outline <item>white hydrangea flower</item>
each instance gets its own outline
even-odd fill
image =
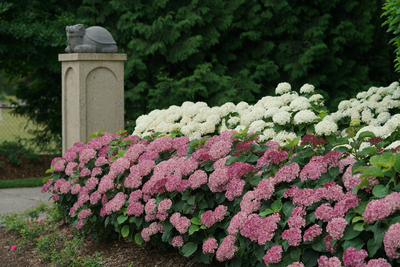
[[[214,133],[215,131],[215,125],[217,124],[207,121],[206,122],[201,124],[200,131],[200,132],[202,136],[208,134]]]
[[[377,94],[374,94],[370,96],[369,101],[374,102],[376,102],[382,99],[381,95]]]
[[[161,116],[161,111],[158,109],[154,109],[156,110],[153,110],[147,115],[153,118],[157,118],[157,117]]]
[[[247,109],[249,107],[248,103],[241,101],[243,102],[239,102],[236,106],[236,108],[238,111],[241,110]]]
[[[281,111],[291,111],[291,107],[289,106],[282,106],[282,107],[278,109]]]
[[[363,91],[365,92],[361,92],[357,94],[357,99],[365,99],[363,100],[367,99],[368,96],[370,96],[370,93]]]
[[[180,121],[181,124],[184,125],[185,125],[191,122],[191,118],[187,116],[183,116],[181,120]]]
[[[377,92],[377,94],[382,95],[387,95],[389,92],[389,88],[387,87],[380,87]]]
[[[362,128],[361,128],[357,133],[355,137],[356,138],[360,137],[359,136],[362,132],[366,132],[368,131],[374,133],[375,136],[378,137],[382,137],[385,133],[386,132],[382,131],[382,127],[370,126],[366,126]]]
[[[325,120],[333,122],[337,122],[338,120],[337,121],[333,115],[328,115],[324,117],[324,121]]]
[[[315,120],[319,118],[319,117],[314,114],[315,113],[310,110],[303,110],[299,112],[294,116],[294,122],[295,124],[308,123],[314,122]]]
[[[339,104],[338,109],[339,111],[343,111],[351,107],[351,105],[350,101],[346,100],[342,101]]]
[[[394,92],[397,88],[398,90],[399,84],[400,83],[396,81],[396,82],[391,83],[389,86],[389,91],[392,92]]]
[[[300,93],[302,94],[306,93],[310,93],[314,92],[315,87],[312,85],[307,83],[303,85],[300,89]]]
[[[283,106],[284,106],[284,104],[281,100],[277,99],[275,99],[269,102],[266,102],[264,105],[265,108],[275,108],[273,107],[279,108]]]
[[[287,144],[288,143],[287,139],[292,139],[292,140],[296,138],[297,137],[295,133],[291,132],[288,132],[284,130],[282,130],[271,140],[274,141],[275,141],[281,144],[279,145],[283,145],[282,146]]]
[[[146,127],[151,123],[154,121],[153,117],[152,117],[148,115],[142,115],[138,117],[136,121],[136,125],[141,125],[139,124],[147,125],[144,127]],[[143,127],[142,125],[141,127]]]
[[[315,130],[318,136],[319,135],[329,135],[336,132],[338,129],[337,124],[333,122],[326,120],[324,120],[315,125]]]
[[[379,89],[378,87],[370,87],[370,90],[369,88],[368,93],[372,94],[371,95],[377,92]]]
[[[282,95],[283,94],[291,91],[291,85],[289,83],[285,82],[281,83],[279,83],[276,89],[276,94]]]
[[[266,111],[264,114],[265,119],[266,118],[273,117],[276,113],[280,111],[280,109],[278,108],[271,108],[267,110]]]
[[[321,100],[323,100],[323,96],[320,94],[315,94],[313,95],[309,98],[310,103],[311,102],[317,102]]]
[[[308,99],[305,97],[296,97],[290,104],[290,106],[291,110],[295,111],[304,110],[310,108],[311,108],[311,104],[309,103],[309,99]]]
[[[386,149],[390,149],[397,148],[399,145],[400,147],[400,140],[396,140],[398,141],[395,141],[386,147],[385,146],[385,151]]]
[[[297,92],[294,92],[290,93],[286,93],[280,96],[279,99],[281,101],[286,105],[290,104],[290,102],[291,102],[296,98],[298,97]]]
[[[400,114],[395,114],[387,121],[383,127],[387,128],[387,133],[389,133],[389,135],[397,129],[400,125]]]
[[[387,122],[390,118],[391,116],[389,112],[384,112],[380,113],[377,117],[377,120],[379,124],[383,124]]]
[[[158,132],[165,133],[169,133],[173,131],[174,129],[174,125],[175,124],[166,122],[162,122],[156,126],[155,131]]]
[[[254,132],[262,131],[264,128],[266,124],[265,121],[261,120],[257,120],[253,122],[249,127],[249,131]]]
[[[362,119],[361,119],[364,123],[369,124],[373,118],[373,115],[370,109],[364,109],[362,112],[361,117],[362,115]]]
[[[247,127],[243,125],[238,125],[234,130],[238,132],[241,130],[243,130]]]
[[[228,120],[228,124],[233,125],[235,125],[240,122],[240,118],[238,117],[232,117]]]
[[[275,137],[276,133],[274,130],[275,129],[269,128],[267,130],[266,128],[263,132],[263,136],[264,136],[266,140],[269,140]]]
[[[352,109],[351,112],[351,116],[350,114],[351,120],[357,120],[355,119],[359,120],[361,117],[359,111],[356,109]]]
[[[188,135],[190,141],[195,140],[197,140],[201,138],[201,133],[199,132],[194,132],[190,133],[190,135]]]
[[[281,111],[277,113],[272,117],[274,123],[280,124],[281,125],[285,125],[285,124],[290,122],[291,116],[291,114],[289,112],[285,111]]]
[[[220,123],[221,119],[218,115],[213,115],[209,116],[206,120],[206,122],[213,123],[215,125],[219,123]]]
[[[392,97],[393,99],[397,99],[400,98],[400,88],[398,88],[393,92]]]

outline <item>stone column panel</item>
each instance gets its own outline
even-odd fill
[[[62,63],[62,137],[63,153],[76,142],[80,141],[85,142],[89,135],[102,129],[111,134],[124,129],[124,61],[128,59],[126,54],[77,53],[72,54],[59,54],[59,59]]]

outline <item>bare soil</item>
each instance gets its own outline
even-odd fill
[[[22,164],[11,164],[9,160],[8,156],[0,155],[0,180],[9,180],[31,178],[39,178],[49,176],[45,173],[50,167],[52,159],[48,156],[44,155],[39,155],[38,161],[30,161],[25,158],[22,158]]]

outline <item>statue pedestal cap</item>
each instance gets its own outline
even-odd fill
[[[59,59],[62,63],[62,141],[63,153],[76,142],[85,142],[89,135],[102,129],[106,132],[113,133],[124,129],[124,63],[127,59],[127,54],[103,53],[73,53],[71,54],[59,54]]]

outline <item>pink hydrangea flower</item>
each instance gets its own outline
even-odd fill
[[[352,208],[356,208],[361,200],[358,197],[357,199],[357,195],[352,192],[347,192],[342,198],[342,199],[335,204],[334,209],[334,216],[337,217],[344,217],[348,210]]]
[[[362,249],[359,251],[357,251],[357,249],[353,247],[350,247],[344,251],[342,260],[343,260],[344,265],[347,267],[355,267],[366,266],[365,258],[368,257],[368,254],[366,250]]]
[[[367,223],[371,224],[376,221],[381,220],[392,214],[398,210],[399,210],[400,200],[400,193],[398,192],[394,192],[388,195],[387,195],[381,199],[377,200],[371,200],[367,205],[365,210],[363,214],[363,218]]]
[[[340,185],[337,184],[333,181],[331,181],[324,184],[322,190],[322,198],[323,198],[327,200],[337,201],[341,200],[344,196],[343,189]]]
[[[220,205],[214,210],[213,215],[216,223],[217,222],[221,222],[224,218],[227,211],[228,207],[224,205]]]
[[[282,234],[282,239],[287,240],[288,240],[288,244],[291,246],[299,246],[302,240],[301,229],[299,228],[289,228],[291,229],[286,229]]]
[[[213,215],[213,211],[209,210],[210,211],[207,211],[203,213],[202,212],[201,218],[202,224],[206,226],[208,228],[212,226],[215,222],[215,219]]]
[[[281,245],[277,245],[272,247],[266,252],[266,253],[263,258],[265,264],[268,266],[269,263],[278,263],[280,262],[282,258],[282,254],[283,250]]]
[[[98,179],[93,177],[91,178],[89,178],[86,183],[85,187],[87,187],[88,191],[90,191],[96,188],[96,187],[98,183]]]
[[[128,159],[131,163],[132,164],[137,161],[140,155],[145,151],[146,147],[144,144],[135,144],[131,146],[130,147],[125,153],[123,157]]]
[[[257,211],[261,208],[261,200],[257,198],[259,196],[257,196],[255,191],[247,191],[243,197],[243,198],[240,204],[241,210],[247,214],[250,214]]]
[[[52,178],[50,179],[42,186],[41,193],[44,193],[48,191],[53,184],[53,180]]]
[[[209,153],[209,150],[205,148],[201,148],[199,149],[198,149],[190,156],[194,159],[201,163],[207,161],[212,158],[211,157]],[[183,151],[181,151],[181,154],[185,155]],[[187,150],[185,147],[185,149],[187,155]]]
[[[182,137],[177,137],[172,140],[173,144],[173,146],[172,144],[174,150],[177,150],[182,147],[186,147],[189,142],[189,137],[185,136],[180,136]]]
[[[265,151],[263,156],[261,156],[257,162],[256,167],[258,169],[259,169],[272,163],[274,164],[278,164],[282,161],[286,160],[288,155],[289,154],[285,151],[284,150],[280,151],[277,148],[271,147]]]
[[[220,192],[222,192],[226,190],[229,183],[231,179],[228,177],[227,173],[227,169],[220,168],[222,169],[216,169],[210,174],[209,179],[208,186],[213,193]]]
[[[77,224],[76,227],[78,230],[82,228],[84,225],[84,220],[82,219],[80,219]]]
[[[57,162],[55,162],[53,170],[59,172],[64,171],[66,166],[65,167],[66,161],[67,160],[62,159],[58,160]]]
[[[119,174],[123,174],[124,172],[130,168],[130,162],[128,159],[121,157],[123,158],[119,158],[114,162],[112,164],[110,170],[110,172],[115,172]]]
[[[145,221],[148,222],[149,222],[156,219],[157,207],[156,203],[156,199],[152,198],[146,203],[145,208],[145,214],[146,212]]]
[[[229,178],[235,179],[239,179],[245,175],[246,174],[254,171],[255,167],[252,164],[240,162],[236,162],[229,166],[227,174]]]
[[[400,258],[400,253],[396,252],[400,247],[400,223],[396,223],[391,225],[386,233],[385,233],[383,241],[385,251],[388,257],[397,259]]]
[[[101,175],[103,171],[101,167],[96,167],[94,168],[93,169],[91,175],[91,177],[95,177],[97,175]]]
[[[182,192],[188,188],[190,187],[190,183],[187,179],[183,179],[185,180],[181,180],[177,185],[176,183],[176,189],[178,192]]]
[[[170,220],[171,224],[177,229],[180,234],[185,234],[188,230],[191,224],[190,220],[184,216],[181,216],[180,213],[175,213],[171,216]]]
[[[232,179],[229,183],[227,187],[227,192],[226,190],[225,196],[229,201],[233,201],[236,197],[240,197],[242,195],[243,191],[243,189],[246,183],[244,180],[240,179]]]
[[[301,228],[306,226],[306,221],[303,217],[296,215],[292,216],[288,219],[288,224],[290,228]]]
[[[303,241],[313,241],[315,237],[319,236],[322,232],[322,229],[318,224],[314,224],[305,231],[303,237]]]
[[[149,242],[151,238],[151,236],[157,234],[159,231],[159,223],[157,222],[153,222],[149,227],[145,228],[142,229],[141,234],[141,235],[144,240],[144,241]]]
[[[175,236],[172,240],[172,246],[175,247],[182,247],[183,245],[183,238],[180,234],[179,236]]]
[[[336,250],[337,244],[334,245],[334,247],[332,247],[332,237],[328,235],[324,238],[324,240],[326,245],[326,249],[328,252],[332,252],[332,253],[336,252]]]
[[[100,200],[101,198],[101,194],[97,191],[96,191],[92,193],[89,198],[91,204],[93,205],[97,204]]]
[[[99,167],[104,165],[108,163],[108,161],[104,156],[102,157],[98,157],[95,162],[95,166]]]
[[[309,206],[320,201],[322,197],[322,191],[323,190],[319,189],[303,188],[305,189],[300,189],[295,191],[292,201],[294,205],[305,206]]]
[[[232,141],[219,141],[212,145],[209,151],[209,155],[210,155],[212,160],[214,160],[214,161],[224,157],[231,151]]]
[[[323,222],[327,222],[331,220],[334,216],[333,210],[332,206],[328,203],[323,203],[316,209],[314,214],[316,219],[319,219],[325,221]]]
[[[80,184],[75,184],[72,189],[71,192],[71,194],[76,194],[74,195],[78,194],[81,188]]]
[[[176,186],[180,181],[181,183],[182,178],[180,176],[176,175],[170,175],[166,177],[167,180],[165,184],[165,187],[168,192],[172,192],[176,190]]]
[[[342,266],[341,262],[339,258],[335,257],[328,258],[327,256],[323,255],[317,260],[318,264],[318,267],[342,267]]]
[[[89,195],[85,194],[81,194],[83,195],[79,196],[78,201],[77,200],[78,207],[82,207],[87,201],[89,201],[90,198]]]
[[[390,267],[392,266],[389,262],[388,263],[386,259],[382,258],[377,258],[379,259],[373,259],[369,260],[368,265],[367,263],[366,267]]]
[[[277,173],[275,175],[274,180],[274,184],[276,185],[282,182],[291,182],[298,177],[300,170],[300,166],[296,163],[291,163],[293,164],[281,166]]]
[[[168,199],[165,199],[161,201],[160,202],[158,206],[158,212],[166,212],[171,208],[172,204],[172,200],[167,198]]]
[[[261,201],[262,199],[268,201],[271,197],[275,190],[274,181],[274,179],[272,178],[267,178],[269,179],[265,179],[261,180],[255,189],[254,192],[256,198]]]
[[[104,208],[105,214],[110,215],[111,215],[112,212],[118,212],[122,207],[125,203],[128,197],[127,195],[122,192],[118,192],[116,196],[107,203],[105,204],[103,208]]]
[[[195,189],[201,186],[202,185],[207,183],[208,179],[207,174],[202,170],[196,170],[193,174],[189,176],[188,181],[189,179],[190,187],[193,189]]]
[[[203,254],[211,253],[215,253],[215,251],[218,247],[218,244],[216,239],[210,237],[204,242],[202,248]]]
[[[331,166],[328,168],[335,167],[339,166],[339,160],[343,155],[343,153],[337,150],[332,150],[323,156],[324,160]]]
[[[216,255],[216,259],[221,262],[228,260],[233,258],[238,248],[235,244],[236,237],[229,235],[225,237],[220,246],[217,250]]]
[[[85,219],[92,214],[92,211],[89,209],[84,209],[78,214],[78,218],[81,219]]]
[[[239,231],[243,226],[247,218],[247,214],[244,212],[240,211],[236,215],[235,214],[231,220],[227,230],[229,234],[229,235],[233,235],[236,236]]]
[[[95,157],[97,153],[94,149],[90,148],[88,148],[81,151],[79,157],[80,162],[85,164],[89,162],[91,159]]]
[[[353,176],[352,170],[352,166],[354,165],[350,165],[346,170],[342,177],[343,182],[345,187],[347,191],[351,191],[357,186],[365,179],[368,180],[369,184],[368,186],[363,186],[360,188],[366,191],[366,192],[370,192],[373,188],[374,186],[379,184],[379,180],[375,177],[369,176],[371,177],[366,177],[362,179],[360,179],[361,174],[354,174]]]
[[[255,214],[251,214],[244,223],[244,224],[241,228],[240,232],[242,236],[246,237],[253,241],[258,241],[259,234],[259,230],[260,230],[264,221],[263,218]]]
[[[67,162],[71,162],[75,160],[77,157],[77,153],[72,151],[66,151],[63,156],[62,158],[66,160]]]
[[[303,263],[299,261],[295,262],[293,262],[293,263],[287,266],[288,267],[305,267]]]
[[[66,175],[71,176],[75,175],[74,174],[74,171],[76,171],[78,167],[79,164],[75,162],[69,162],[66,167],[65,170]]]
[[[300,177],[301,181],[304,181],[308,179],[312,180],[316,180],[320,178],[322,174],[323,173],[327,172],[327,169],[328,161],[326,158],[325,160],[323,156],[313,156],[315,157],[311,158],[310,162],[304,166],[300,173]]]
[[[144,211],[144,207],[145,207],[142,203],[138,202],[133,202],[135,203],[130,203],[130,204],[127,209],[127,215],[131,216],[132,215],[138,217],[142,215]]]
[[[157,138],[150,143],[147,147],[147,151],[149,151],[159,153],[165,151],[172,151],[173,149],[173,139],[168,136],[162,136],[164,137]]]
[[[346,227],[347,225],[347,223],[345,219],[341,217],[337,217],[339,218],[334,218],[328,222],[326,229],[329,234],[333,239],[338,240],[342,238]]]
[[[114,188],[114,181],[110,177],[106,175],[101,180],[98,186],[98,189],[99,193],[103,194],[110,190]]]

